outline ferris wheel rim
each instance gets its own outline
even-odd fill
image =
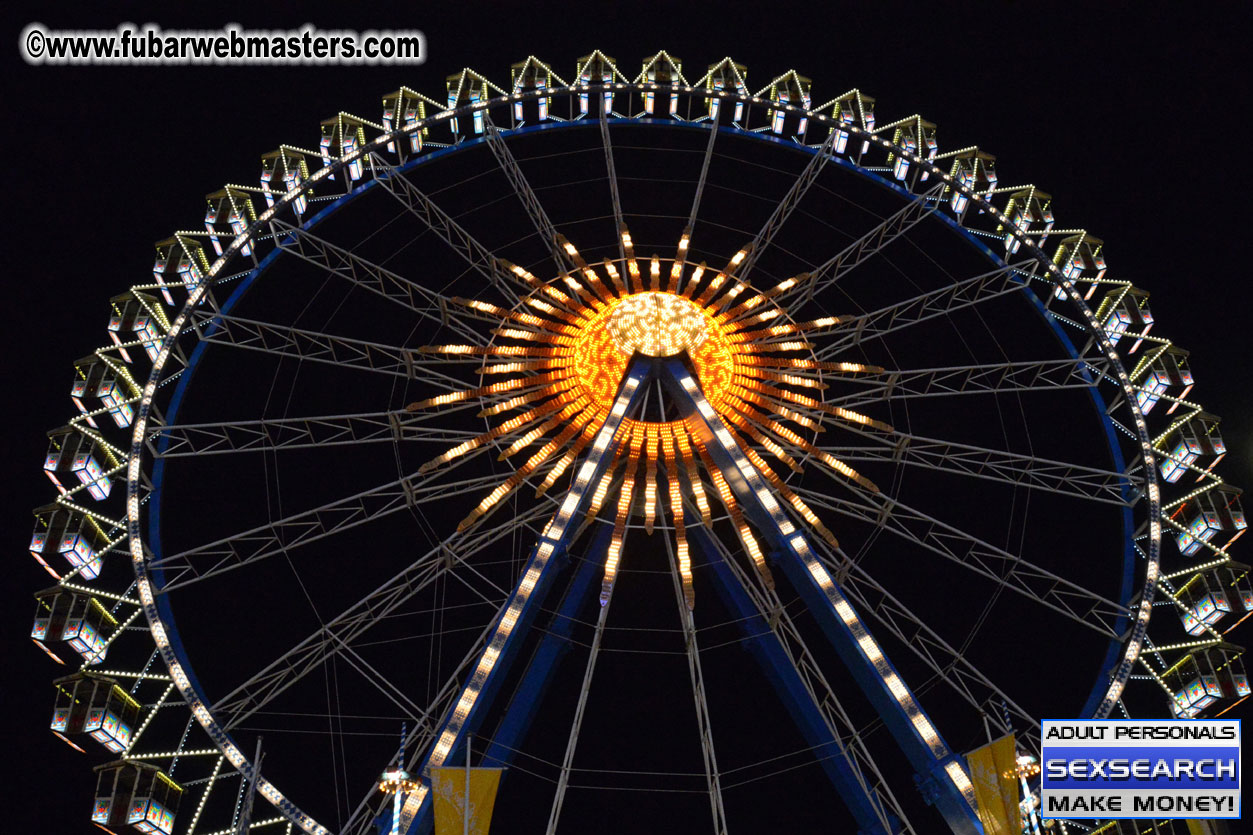
[[[311,229],[360,196],[377,184],[373,178],[352,191],[338,198],[302,225],[302,229]],[[979,250],[992,262],[1001,266],[1009,266],[981,241],[977,240],[951,218],[941,212],[935,212],[949,228]],[[874,172],[869,171],[846,160],[838,158],[831,160],[875,183],[910,198],[917,199],[917,196]],[[265,260],[251,271],[245,280],[239,284],[223,304],[223,312],[228,310],[254,280],[262,274],[272,259],[283,252],[277,248],[266,256]],[[470,148],[487,141],[483,138],[468,141],[447,149],[439,149],[431,154],[416,157],[390,173],[402,174],[410,168],[438,158],[435,154],[443,155]],[[729,126],[720,126],[718,130],[737,136],[770,140],[782,147],[812,154],[816,149],[768,136],[753,133]],[[527,130],[585,127],[592,127],[589,123],[572,122],[568,123],[540,125],[502,133],[507,136],[517,135]],[[610,124],[621,122],[633,124],[644,124],[681,129],[697,130],[706,129],[701,126],[678,125],[660,120],[646,121],[622,119],[614,120]],[[162,593],[157,597],[166,613],[165,625],[168,631],[177,631],[170,628],[173,614],[168,607],[168,597]],[[184,374],[178,385],[180,393],[190,383],[192,374]],[[189,658],[181,652],[183,665],[189,672],[193,669]],[[1067,338],[1062,343],[1073,356],[1077,356]],[[171,420],[176,418],[176,409],[170,409],[167,417]],[[172,327],[167,340],[173,339],[179,333]],[[159,497],[159,484],[154,482],[153,494]],[[198,353],[202,347],[207,347],[207,343],[201,342],[195,347]],[[154,526],[156,516],[152,516],[149,521],[150,529]],[[1094,693],[1101,688],[1099,678],[1093,689]],[[163,467],[164,461],[158,458],[156,465]],[[1093,395],[1099,397],[1099,392],[1092,388]],[[153,376],[160,370],[154,365]],[[222,263],[230,254],[224,254]],[[1059,331],[1055,322],[1049,322]],[[191,306],[190,301],[184,310]],[[1045,321],[1051,321],[1045,315]]]
[[[1153,465],[1158,457],[1146,440],[1143,416],[1131,395],[1133,390],[1126,378],[1126,370],[1105,339],[1103,346],[1122,378],[1123,391],[1127,395],[1128,407],[1138,418],[1137,427],[1140,431],[1140,440],[1145,443],[1146,476],[1149,481],[1149,489],[1137,500],[1150,503],[1150,518],[1153,526],[1151,556],[1154,560],[1160,540],[1160,525],[1157,520],[1159,516],[1156,495],[1157,475]],[[185,315],[196,303],[189,299],[179,313],[179,326],[171,329],[162,342],[162,350],[159,363],[155,363],[145,386],[140,411],[142,418],[136,421],[128,463],[132,463],[143,456],[143,446],[140,442],[143,427],[148,419],[151,400],[160,371],[164,368],[169,349],[175,342],[181,332],[185,332],[189,320]],[[475,107],[464,107],[445,111],[414,128],[394,131],[369,143],[354,157],[336,158],[330,165],[318,172],[321,179],[335,176],[354,160],[358,160],[372,149],[377,150],[382,147],[390,140],[399,140],[415,130],[420,130],[428,122],[434,122],[458,113],[467,113],[488,108],[501,103],[540,97],[536,92],[519,97],[518,95],[494,98]],[[136,485],[137,477],[132,467],[127,467],[127,526],[131,534],[132,556],[136,547],[142,548],[143,539],[138,535],[138,510],[136,505],[133,513],[131,502],[137,494]],[[232,242],[229,249],[216,261],[199,292],[203,292],[216,277],[221,266],[227,263],[239,250],[242,242],[251,241],[254,231],[263,227],[266,221],[259,220]],[[717,130],[755,138],[767,139],[800,151],[814,152],[814,148],[793,143],[775,137],[734,128],[718,126]],[[1099,336],[1103,333],[1092,317],[1091,311],[1079,296],[1072,284],[1063,278],[1059,278],[1058,285],[1067,289],[1078,307],[1089,314],[1091,332]],[[883,185],[892,187],[913,198],[919,197],[889,181],[837,157],[832,160],[849,166],[852,170],[871,178]],[[450,148],[436,150],[412,159],[411,163],[430,161],[440,158],[435,154],[450,153],[470,147],[484,139],[461,143]],[[703,125],[681,125],[663,120],[645,120],[624,118],[608,120],[611,124],[625,123],[638,124],[656,124],[679,128],[703,129]],[[371,178],[359,188],[339,198],[319,214],[331,212],[337,207],[363,193],[366,187],[376,185],[377,181]],[[574,95],[571,91],[584,90],[598,91],[603,88],[599,85],[575,85],[563,88],[551,88],[544,91],[544,95]],[[1035,250],[1035,260],[1056,275],[1058,271],[1025,235],[1023,242],[1027,244],[1029,251]],[[990,249],[972,237],[946,215],[941,212],[934,212],[951,226],[994,256]],[[630,92],[634,90],[658,89],[657,85],[637,84],[611,84],[615,91]],[[1144,596],[1142,606],[1150,605],[1157,563],[1151,559],[1147,573],[1154,576],[1148,583],[1150,593]],[[166,608],[171,628],[173,613],[168,610],[168,596],[159,593],[154,597],[156,609]],[[184,657],[182,667],[195,689],[199,690],[190,661]],[[559,127],[592,126],[587,121],[570,123],[539,125],[533,127],[548,129]],[[718,93],[721,99],[761,102],[761,98]],[[944,177],[943,172],[919,157],[911,157],[911,161]],[[978,193],[971,191],[968,196],[975,202],[984,205],[995,214],[995,208]],[[855,128],[850,132],[878,141],[887,146],[886,140]],[[144,566],[145,557],[141,556],[135,563],[138,579],[145,579],[138,573]],[[1144,630],[1128,636],[1123,642],[1139,642]],[[149,617],[149,630],[154,631],[153,622],[149,613],[149,606],[145,605],[142,612]],[[249,281],[262,272],[264,268],[257,266],[249,275]],[[517,136],[521,131],[500,131],[503,136]],[[909,151],[893,146],[895,152],[908,157]],[[1125,558],[1125,564],[1129,567],[1134,562],[1129,551]],[[823,118],[821,114],[804,110],[817,121]],[[179,383],[180,389],[193,375],[187,374]],[[285,205],[295,198],[289,195],[281,199]],[[150,528],[155,529],[155,513],[149,520]],[[786,105],[788,112],[800,112],[793,105]],[[177,630],[172,628],[166,632],[173,632],[173,640],[178,641]],[[1130,589],[1123,602],[1131,599],[1134,589]],[[207,346],[202,340],[196,347],[197,351]],[[306,188],[318,183],[319,178],[314,178]],[[265,257],[276,256],[281,250],[277,249]],[[164,459],[158,459],[155,464],[163,467]],[[394,170],[398,173],[406,169],[399,165]],[[1099,686],[1099,680],[1093,691],[1094,696]],[[247,757],[242,759],[247,770]],[[686,87],[687,92],[692,92],[692,87]],[[272,218],[274,213],[265,213]],[[1099,396],[1094,387],[1093,394]],[[1111,450],[1117,447],[1111,444]]]

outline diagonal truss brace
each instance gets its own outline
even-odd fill
[[[834,155],[834,145],[838,133],[833,130],[812,156],[801,173],[778,203],[769,217],[747,247],[747,254],[738,271],[741,279],[745,281],[762,253],[770,244],[817,179],[825,165]],[[715,124],[711,129],[716,133],[717,128]]]
[[[569,272],[573,265],[557,241],[557,231],[528,181],[500,132],[484,110],[485,132],[486,142],[534,225],[542,241],[549,250],[559,273]]]
[[[809,273],[809,280],[782,294],[778,298],[780,303],[803,292],[805,301],[809,301],[836,284],[846,275],[903,235],[924,219],[937,210],[943,186],[938,184],[927,192],[915,196],[903,207],[883,220],[873,228]]]
[[[275,232],[275,241],[280,249],[319,268],[326,273],[346,280],[411,310],[432,323],[448,326],[472,344],[483,344],[481,335],[455,317],[456,308],[447,297],[393,271],[372,262],[349,250],[328,242],[309,231],[273,218],[270,223]]]
[[[375,183],[390,194],[427,228],[431,230],[478,272],[512,304],[517,302],[518,279],[504,267],[498,258],[388,162],[375,154],[371,154],[372,163],[376,171]]]
[[[848,463],[867,461],[902,464],[1053,492],[1058,494],[1126,506],[1132,503],[1134,487],[1128,474],[1066,462],[926,437],[899,433],[893,438],[882,438],[883,443],[872,445],[818,445],[821,449]]]

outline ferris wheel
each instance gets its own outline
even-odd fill
[[[1213,470],[1225,451],[1217,419],[1194,401],[1187,353],[1153,330],[1147,292],[1107,270],[1101,239],[1055,221],[1049,193],[1000,180],[996,157],[976,147],[944,150],[927,118],[876,119],[875,99],[855,89],[816,105],[811,80],[789,70],[753,91],[745,66],[725,58],[695,75],[664,50],[629,70],[598,50],[577,60],[572,75],[530,56],[498,81],[466,68],[436,97],[405,88],[384,96],[378,121],[342,113],[322,122],[317,147],[284,146],[262,157],[259,179],[210,193],[203,227],[158,242],[153,272],[110,301],[106,346],[76,362],[71,395],[79,414],[50,435],[44,469],[58,493],[37,511],[31,553],[56,580],[38,594],[32,639],[57,663],[51,731],[98,762],[83,818],[110,832],[422,832],[432,827],[434,768],[503,767],[493,831],[639,831],[642,822],[720,834],[774,823],[876,832],[982,832],[966,752],[1015,733],[1024,832],[1118,832],[1119,823],[1038,818],[1040,719],[1219,715],[1250,694],[1240,648],[1226,634],[1253,610],[1253,589],[1229,545],[1247,528],[1238,492]]]

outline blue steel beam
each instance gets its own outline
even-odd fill
[[[603,571],[603,563],[590,559],[582,559],[577,566],[567,591],[535,651],[485,752],[481,765],[485,767],[506,767],[511,763],[514,752],[525,735],[546,692],[561,659],[569,651],[571,634],[580,608]],[[604,554],[612,528],[602,524],[598,533],[585,551],[589,554]]]
[[[629,366],[611,408],[560,507],[541,535],[529,558],[519,584],[512,592],[474,669],[455,703],[444,718],[433,745],[423,757],[417,773],[422,782],[406,799],[401,813],[400,830],[408,835],[426,831],[432,824],[432,803],[428,802],[430,769],[455,760],[464,747],[466,735],[476,730],[506,676],[524,635],[536,616],[552,583],[554,558],[562,552],[575,532],[594,485],[612,460],[616,434],[627,412],[636,401],[653,370],[650,362],[637,359]]]
[[[514,690],[505,714],[493,734],[479,767],[506,768],[512,763],[514,753],[527,732],[538,708],[547,691],[558,665],[570,647],[570,638],[578,611],[594,582],[601,574],[602,566],[593,560],[583,559],[579,563],[560,605],[529,662],[520,682]],[[612,530],[603,526],[587,549],[587,553],[603,553]],[[383,809],[374,822],[380,834],[392,832],[392,809]],[[554,560],[553,571],[564,571],[569,559]]]
[[[679,357],[666,360],[661,378],[678,402],[688,410],[714,463],[719,467],[743,508],[779,551],[779,563],[906,756],[916,771],[916,780],[925,798],[937,807],[954,833],[973,835],[981,833],[974,806],[973,790],[960,756],[952,752],[904,682],[809,545],[805,535],[795,527],[761,475],[744,454],[702,392],[688,363]]]
[[[813,749],[823,768],[857,821],[859,834],[886,833],[893,835],[902,831],[901,821],[889,811],[881,807],[862,787],[857,766],[841,748],[814,700],[780,642],[744,590],[739,580],[709,540],[710,533],[702,527],[689,528],[688,536],[704,554],[709,562],[717,593],[744,631],[746,647],[761,667],[806,741]],[[886,830],[882,819],[888,822]]]

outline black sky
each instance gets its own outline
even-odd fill
[[[446,74],[468,65],[493,78],[507,77],[509,64],[533,53],[572,74],[574,58],[599,47],[633,72],[642,57],[664,47],[694,69],[728,55],[749,66],[751,88],[791,67],[814,79],[816,102],[855,86],[877,97],[880,122],[917,112],[939,124],[941,150],[975,144],[998,155],[1002,182],[1033,182],[1052,194],[1060,224],[1087,228],[1104,239],[1111,273],[1151,292],[1156,332],[1189,350],[1197,385],[1192,397],[1223,418],[1227,481],[1253,486],[1253,322],[1245,230],[1250,190],[1247,37],[1253,18],[1246,5],[961,3],[759,4],[579,3],[405,4],[404,10],[347,2],[319,11],[289,2],[222,8],[200,3],[192,10],[113,4],[111,8],[13,2],[5,6],[4,142],[9,203],[4,225],[5,371],[5,575],[3,728],[11,753],[3,831],[89,832],[87,796],[58,790],[65,771],[87,769],[83,759],[48,735],[52,666],[28,641],[30,594],[48,579],[26,553],[32,508],[53,498],[39,468],[45,433],[73,413],[66,392],[72,361],[103,343],[106,300],[149,274],[153,243],[177,228],[198,228],[205,194],[226,182],[253,182],[260,155],[284,142],[314,146],[318,121],[342,110],[377,119],[380,95],[402,84],[438,97]],[[165,28],[290,27],[310,21],[323,28],[418,28],[426,33],[430,59],[423,67],[258,68],[27,67],[17,55],[18,32],[33,20],[60,29],[110,28],[123,21],[158,23]]]

